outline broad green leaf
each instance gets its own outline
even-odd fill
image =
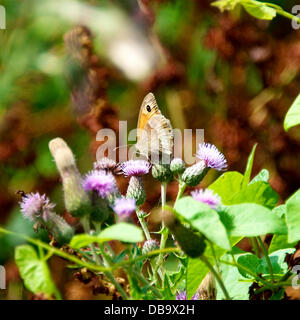
[[[132,224],[126,223],[118,223],[107,228],[102,231],[97,235],[90,235],[84,234],[76,235],[71,241],[70,246],[75,249],[79,249],[79,248],[88,246],[89,244],[97,242],[100,243],[112,240],[117,240],[130,243],[143,242],[144,238],[142,230],[136,226]]]
[[[249,14],[259,19],[268,20],[272,20],[276,15],[276,10],[273,8],[269,7],[266,5],[258,1],[251,0],[243,0],[241,3],[242,5]]]
[[[250,180],[253,164],[255,152],[257,145],[256,143],[253,147],[251,152],[248,158],[248,159],[244,175],[242,186],[244,188],[246,188]]]
[[[296,125],[300,124],[300,93],[294,101],[292,105],[289,109],[285,117],[284,122],[284,130],[287,131],[292,127],[296,126]]]
[[[194,228],[199,231],[208,239],[215,243],[222,248],[223,248],[229,251],[231,247],[227,235],[226,230],[219,217],[216,211],[215,211],[205,204],[195,200],[191,197],[185,197],[177,201],[174,208],[179,215]]]
[[[16,248],[15,253],[15,260],[19,270],[21,276],[24,281],[25,287],[32,292],[36,294],[41,293],[47,294],[50,299],[57,291],[57,290],[51,278],[50,271],[47,265],[46,261],[38,257],[36,252],[32,246],[28,245],[21,245]]]
[[[269,255],[269,258],[271,262],[274,275],[284,275],[288,270],[288,265],[285,261],[286,255],[294,253],[295,249],[296,248],[287,248],[279,250],[278,250]],[[264,257],[260,259],[259,267],[258,265],[257,272],[259,274],[269,274],[269,270],[267,262],[265,258],[266,257]]]
[[[278,202],[278,195],[272,188],[268,182],[258,181],[257,182],[250,184],[244,189],[243,189],[234,196],[231,200],[231,204],[250,203],[254,203],[262,205],[271,209],[275,207]]]
[[[251,253],[246,253],[241,255],[236,259],[237,263],[246,268],[254,273],[256,273],[256,271],[260,263],[260,259],[255,255]],[[247,278],[252,278],[252,276],[245,272],[245,270],[241,268],[238,268],[239,273],[244,277]]]
[[[269,171],[266,169],[262,169],[250,182],[250,184],[254,183],[258,181],[268,182],[269,178]]]
[[[249,279],[240,274],[239,270],[235,267],[225,264],[221,264],[220,269],[222,277],[223,282],[228,292],[231,299],[236,300],[249,300],[249,288],[253,283],[248,281]],[[220,287],[216,281],[217,293],[217,300],[221,300],[225,299],[223,292]],[[221,259],[229,262],[233,262],[232,255],[227,254]],[[241,255],[237,254],[233,256],[235,256],[235,261]]]
[[[300,240],[300,189],[288,199],[286,203],[286,221],[288,229],[288,242],[291,243]]]
[[[86,247],[93,243],[101,243],[105,241],[105,240],[100,239],[95,235],[82,234],[78,234],[73,237],[70,243],[70,247],[74,249],[79,249],[83,247]]]
[[[222,201],[223,204],[228,205],[232,204],[231,201],[235,194],[239,192],[241,190],[243,181],[243,175],[238,172],[232,171],[231,172],[227,172],[223,174],[215,181],[208,187],[216,193],[221,197]]]
[[[194,259],[190,258],[188,259],[187,274],[187,281],[186,285],[188,298],[189,299],[194,295],[197,289],[209,271],[206,265],[199,259]],[[215,264],[212,250],[210,246],[207,246],[206,250],[205,250],[204,254],[211,264],[213,265]],[[215,245],[213,245],[214,251],[217,259],[221,258],[227,251]],[[231,246],[236,245],[243,237],[231,237],[230,242]]]
[[[268,250],[269,254],[275,251],[282,249],[290,248],[296,246],[297,242],[298,243],[297,241],[293,243],[288,243],[288,239],[287,235],[279,235],[275,234],[272,239]]]
[[[107,228],[100,232],[99,236],[101,239],[112,240],[117,240],[125,242],[133,243],[140,242],[144,241],[144,236],[142,230],[138,227],[132,224],[123,222],[124,223],[118,223]]]
[[[278,216],[280,218],[281,218],[285,215],[286,211],[286,205],[284,204],[282,205],[280,205],[272,209],[272,212]]]
[[[220,216],[221,220],[225,226],[230,236],[237,236],[250,237],[262,235],[269,233],[287,234],[287,229],[285,223],[276,215],[272,211],[267,208],[257,204],[251,203],[235,205],[225,207],[218,212]]]

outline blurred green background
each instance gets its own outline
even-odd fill
[[[0,1],[6,10],[6,29],[0,31],[0,224],[12,230],[34,236],[31,223],[23,219],[19,212],[18,203],[20,196],[15,194],[17,190],[45,192],[57,206],[57,212],[64,214],[61,186],[56,168],[48,149],[49,139],[59,136],[66,140],[75,154],[80,171],[84,173],[91,169],[95,158],[97,130],[106,127],[117,128],[117,119],[128,120],[128,129],[135,128],[140,105],[144,95],[151,90],[155,94],[162,112],[169,118],[175,128],[205,128],[205,141],[216,144],[224,153],[228,161],[230,170],[243,171],[247,157],[254,143],[258,144],[253,174],[266,167],[270,172],[271,184],[283,200],[299,187],[300,175],[299,167],[300,135],[299,127],[284,133],[282,125],[284,116],[300,89],[300,32],[292,29],[290,20],[277,16],[272,22],[256,20],[238,7],[234,12],[221,13],[207,0],[140,1],[132,0],[116,1],[92,0],[88,1],[70,0],[59,1],[53,0]],[[14,247],[19,243],[18,239],[1,236],[0,241],[0,264],[11,266]],[[86,39],[71,31],[78,25],[87,27],[92,34]],[[280,5],[288,12],[298,1],[285,1],[271,1]],[[149,196],[147,209],[158,201],[159,191],[154,190]],[[169,199],[173,198],[175,187],[171,185],[168,195]],[[13,281],[18,276],[12,271],[9,275]],[[211,175],[205,180],[208,184],[215,177]]]

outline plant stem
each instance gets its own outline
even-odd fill
[[[165,226],[164,222],[162,222],[162,234],[161,238],[160,247],[161,250],[165,248],[168,236],[169,233],[167,228]],[[166,203],[166,190],[167,184],[166,182],[162,182],[161,185],[161,197],[162,215],[163,213],[164,207]],[[163,262],[163,254],[160,254],[159,257],[158,262],[158,266],[161,266]],[[163,282],[163,279],[162,280]]]
[[[127,300],[128,298],[126,293],[121,286],[116,280],[112,272],[108,271],[103,272],[107,277],[115,286],[118,291],[124,300]],[[105,252],[105,250],[102,244],[100,242],[99,244],[99,248],[103,258],[104,264],[107,267],[111,267],[111,265],[108,261],[107,256]],[[89,245],[89,246],[91,250],[92,254],[97,265],[101,265],[101,262],[99,257],[96,252],[95,248],[94,243],[93,243]],[[85,232],[90,235],[90,228],[88,219],[85,216],[81,221]],[[101,224],[97,224],[96,229],[97,227],[97,232],[100,232],[101,228]]]
[[[263,2],[263,4],[273,8],[276,10],[277,14],[281,15],[291,20],[294,20],[298,22],[299,24],[300,22],[300,18],[290,13],[285,11],[279,6],[275,4],[266,2]]]
[[[133,272],[134,274],[141,283],[146,286],[149,287],[150,290],[160,299],[164,298],[163,297],[159,290],[153,286],[145,279],[143,275],[135,270],[133,270]]]
[[[274,288],[274,285],[268,282],[261,277],[254,273],[250,270],[242,265],[236,262],[237,263],[232,263],[228,261],[222,260],[219,261],[222,263],[227,264],[232,266],[236,266],[237,267],[244,270],[244,271],[250,275],[258,282],[260,282],[271,289]]]
[[[216,268],[218,273],[220,272],[219,267],[219,263],[214,249],[213,244],[210,240],[208,240],[210,247],[212,251],[213,256],[215,264],[216,264]]]
[[[204,255],[201,255],[199,258],[203,261],[215,277],[219,284],[227,300],[231,300],[231,299],[225,286],[220,276],[215,270],[208,260]]]
[[[256,237],[250,237],[248,238],[251,245],[254,250],[256,256],[259,258],[259,247],[256,239],[254,238]]]
[[[144,233],[147,240],[151,240],[151,236],[148,228],[144,218],[145,217],[141,216],[141,212],[139,208],[136,209],[137,216]]]
[[[101,265],[101,262],[99,256],[97,255],[94,243],[90,244],[89,246],[93,256],[93,258],[97,265]],[[82,225],[85,232],[86,233],[89,235],[90,233],[90,228],[89,221],[87,217],[88,216],[86,216],[81,219],[81,221]]]
[[[256,237],[256,238],[260,245],[264,254],[265,258],[267,262],[271,278],[273,283],[274,283],[274,277],[272,264],[267,251],[263,242],[260,237]]]
[[[181,198],[185,190],[187,185],[182,181],[179,181],[179,188],[178,192],[175,202],[174,206],[175,205],[177,201]]]

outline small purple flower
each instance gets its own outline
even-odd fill
[[[88,173],[83,180],[82,185],[84,189],[86,192],[91,191],[96,191],[101,198],[104,198],[110,195],[116,191],[116,184],[114,176],[110,173],[106,172],[102,170],[93,170]]]
[[[186,290],[183,290],[178,293],[176,293],[176,300],[188,300],[187,298],[187,294]],[[191,300],[197,300],[199,299],[199,295],[197,291],[192,297]]]
[[[53,209],[55,206],[55,204],[50,203],[50,201],[46,196],[45,194],[41,195],[37,192],[38,193],[33,193],[27,194],[22,197],[22,201],[19,203],[21,208],[21,211],[24,216],[25,217],[30,220],[33,221],[37,218],[41,217],[42,215],[47,213],[48,211]]]
[[[192,197],[196,200],[204,203],[208,205],[213,209],[216,209],[221,202],[221,198],[217,195],[211,190],[209,189],[205,189],[207,190],[199,189],[201,190],[196,190],[192,192],[191,193]]]
[[[113,209],[118,216],[127,217],[131,215],[136,209],[136,203],[135,199],[125,198],[117,198],[115,201],[113,208]]]
[[[149,172],[151,165],[150,163],[144,160],[130,160],[121,164],[121,169],[124,175],[128,177],[135,176],[141,176],[146,174]]]
[[[216,148],[216,146],[209,143],[201,143],[196,154],[196,157],[205,162],[206,167],[212,168],[217,170],[219,171],[223,170],[227,168],[227,162],[224,155]]]

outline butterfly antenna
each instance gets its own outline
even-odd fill
[[[117,150],[118,149],[123,147],[127,147],[135,144],[127,144],[125,145],[119,146],[114,148],[113,151]]]

